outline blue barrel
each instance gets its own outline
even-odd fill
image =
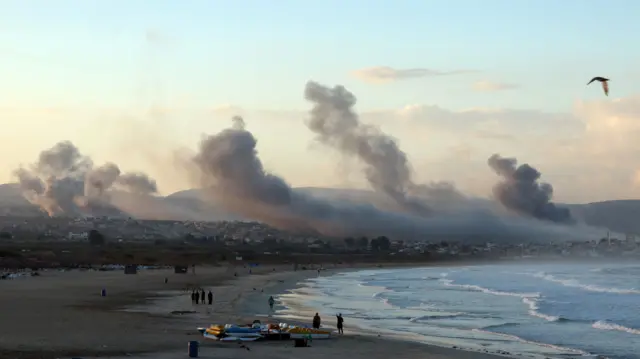
[[[197,358],[198,356],[199,346],[199,342],[197,341],[189,341],[188,344],[188,356],[191,358]]]

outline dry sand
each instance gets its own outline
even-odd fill
[[[351,359],[368,358],[426,358],[495,359],[494,355],[449,349],[349,332],[348,327],[345,335],[332,340],[314,341],[311,348],[294,348],[291,342],[260,342],[248,343],[249,351],[233,343],[219,343],[205,339],[194,329],[214,323],[251,322],[255,314],[267,312],[267,298],[308,277],[318,275],[315,271],[290,271],[288,266],[254,269],[250,275],[248,269],[224,267],[196,268],[196,274],[174,274],[172,270],[155,270],[141,271],[134,275],[124,275],[122,271],[100,272],[95,271],[43,272],[41,276],[0,281],[0,306],[2,313],[0,324],[0,359],[42,359],[80,357],[123,357],[139,359],[171,359],[187,357],[187,341],[196,340],[201,342],[200,357],[221,359],[260,357],[275,358],[290,358],[302,356],[309,359],[345,356]],[[199,286],[214,291],[214,305],[193,305],[185,288]],[[196,311],[188,314],[170,314],[174,311]],[[107,297],[100,297],[101,288],[106,288]]]

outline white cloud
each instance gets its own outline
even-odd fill
[[[472,89],[478,92],[492,92],[508,90],[515,89],[519,87],[519,85],[511,83],[506,83],[487,81],[478,81],[473,84]]]
[[[474,108],[457,111],[453,111],[432,105],[422,105],[412,104],[396,110],[368,112],[361,115],[364,121],[370,120],[377,121],[400,120],[418,125],[425,125],[431,130],[445,132],[462,136],[472,136],[477,138],[508,139],[515,137],[548,136],[548,128],[554,128],[553,136],[564,134],[568,135],[584,129],[585,124],[572,114],[556,113],[548,113],[532,110],[521,110],[494,108]]]
[[[396,69],[386,66],[378,66],[355,70],[351,72],[351,75],[362,81],[370,83],[385,83],[408,79],[441,76],[446,76],[464,74],[478,72],[474,70],[466,70],[440,71],[431,69],[423,68]]]

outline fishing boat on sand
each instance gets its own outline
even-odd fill
[[[258,320],[252,324],[241,326],[232,324],[220,325],[212,325],[206,328],[202,327],[197,329],[205,338],[220,341],[245,341],[268,340],[312,339],[327,339],[331,338],[332,331],[326,330],[315,329],[298,326],[289,325],[285,323],[275,324],[261,324]]]

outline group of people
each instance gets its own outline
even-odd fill
[[[343,334],[343,331],[344,319],[341,314],[342,313],[340,313],[336,315],[337,320],[337,324],[336,326],[339,334]],[[321,319],[318,313],[317,312],[313,318],[312,325],[314,329],[319,329],[321,325]]]
[[[213,304],[213,293],[209,290],[208,294],[205,294],[204,288],[199,291],[197,290],[193,290],[191,296],[192,302],[195,304],[206,304],[207,299],[208,300],[208,304],[211,305]]]

